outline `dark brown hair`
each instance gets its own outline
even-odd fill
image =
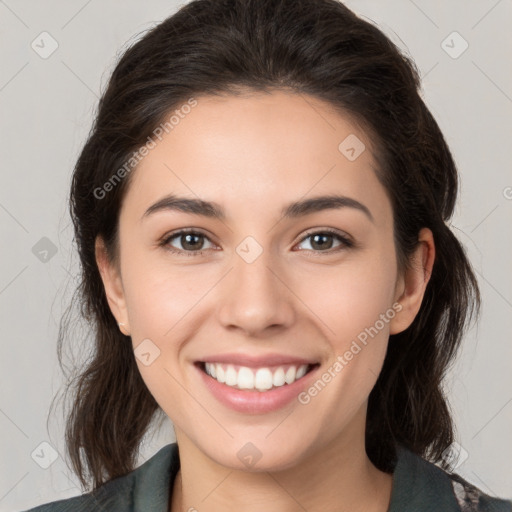
[[[73,468],[85,489],[90,481],[94,488],[133,469],[141,440],[156,416],[162,412],[142,380],[136,364],[130,339],[121,333],[110,310],[95,259],[95,238],[101,236],[114,263],[118,256],[117,232],[120,206],[130,182],[131,172],[101,197],[97,193],[146,141],[168,114],[194,96],[238,94],[242,91],[270,92],[280,89],[313,96],[325,101],[360,124],[372,135],[372,150],[378,165],[377,174],[393,203],[394,231],[399,267],[404,270],[422,227],[431,228],[436,242],[436,259],[420,311],[409,329],[391,337],[382,372],[369,398],[366,433],[366,450],[374,465],[385,471],[392,471],[398,443],[448,469],[441,455],[454,439],[454,428],[441,382],[457,351],[467,324],[479,307],[480,297],[476,280],[463,248],[447,224],[453,212],[459,184],[455,163],[440,130],[421,97],[419,74],[414,64],[372,23],[362,20],[337,0],[194,0],[146,33],[122,55],[100,100],[94,125],[75,166],[69,203],[81,266],[81,282],[73,298],[95,339],[86,362],[72,371],[66,390],[73,393],[73,404],[67,420],[66,441]],[[58,352],[61,365],[63,341],[68,338],[72,321],[70,305],[60,324]]]

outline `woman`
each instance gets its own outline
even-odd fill
[[[334,511],[511,510],[512,502],[493,498],[451,472],[446,455],[454,440],[452,419],[440,384],[479,302],[478,285],[464,251],[447,224],[454,209],[458,180],[456,168],[441,131],[419,95],[419,78],[414,66],[381,32],[335,0],[195,0],[150,31],[122,56],[101,99],[95,125],[75,167],[71,195],[71,210],[82,267],[81,299],[85,318],[94,324],[95,355],[79,376],[67,428],[67,445],[74,469],[88,493],[31,510],[278,511]],[[133,469],[141,439],[159,410],[173,421],[177,443],[168,445],[139,468]]]

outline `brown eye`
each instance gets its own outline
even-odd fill
[[[163,246],[173,253],[184,254],[191,256],[201,255],[204,251],[204,246],[205,240],[210,240],[204,234],[194,231],[185,231],[183,230],[172,234],[164,239],[161,244]],[[174,244],[177,242],[182,247],[177,247],[171,244],[172,240]]]
[[[305,250],[316,252],[327,252],[331,253],[346,248],[352,247],[353,243],[346,237],[334,231],[328,230],[318,231],[309,234],[300,241],[302,243],[307,240],[311,240],[310,243],[311,248]],[[331,250],[336,239],[341,242]]]

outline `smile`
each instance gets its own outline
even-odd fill
[[[196,361],[194,365],[205,388],[216,400],[225,406],[240,413],[251,414],[265,414],[278,410],[297,399],[298,395],[312,383],[319,371],[320,364],[301,359],[294,361],[289,357],[273,357],[257,358],[245,357],[237,356],[222,356],[223,362],[217,362],[215,357],[211,357],[208,361]]]
[[[203,371],[218,382],[240,390],[257,390],[262,392],[278,388],[285,385],[289,385],[300,379],[310,371],[314,365],[307,364],[297,365],[283,365],[275,367],[269,367],[251,368],[244,366],[211,362],[202,363]]]

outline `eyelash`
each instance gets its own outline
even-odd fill
[[[355,247],[355,243],[345,236],[341,235],[338,231],[329,228],[308,232],[296,245],[300,244],[314,235],[319,234],[327,234],[334,235],[342,244],[336,248],[323,251],[305,250],[317,256],[320,256],[324,254],[331,254],[336,253],[344,249],[347,249]],[[192,251],[186,251],[175,248],[169,245],[170,241],[182,235],[189,234],[193,234],[202,236],[209,240],[207,236],[201,232],[190,229],[185,229],[170,234],[162,239],[159,244],[172,253],[180,255],[186,254],[188,256],[199,256],[204,254],[208,250]]]

